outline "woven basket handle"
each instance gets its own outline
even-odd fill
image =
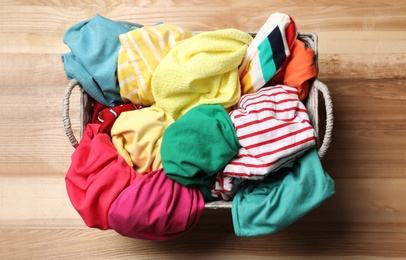
[[[333,113],[333,105],[330,93],[326,85],[320,81],[316,79],[314,83],[315,88],[322,93],[325,102],[326,110],[326,129],[324,135],[323,141],[318,151],[319,157],[322,158],[326,153],[330,145],[332,136],[333,124],[334,120]],[[70,98],[72,91],[75,87],[79,87],[82,92],[84,91],[77,80],[74,79],[70,81],[65,90],[62,109],[63,116],[62,117],[66,135],[71,143],[71,144],[75,149],[79,144],[72,130],[71,122],[70,118],[69,111]],[[82,97],[80,100],[80,107],[82,108],[84,104],[84,100]]]
[[[79,144],[72,130],[70,117],[69,112],[70,97],[73,89],[77,86],[83,91],[81,87],[80,88],[80,83],[75,79],[74,79],[70,81],[65,90],[62,108],[62,114],[63,123],[65,130],[65,132],[71,143],[74,148],[76,148]],[[81,98],[81,103],[82,103],[82,99]]]
[[[314,87],[319,91],[322,93],[324,99],[326,110],[326,129],[325,131],[323,140],[318,152],[320,158],[324,157],[330,145],[332,136],[334,118],[333,115],[333,105],[330,93],[326,85],[320,81],[316,79],[314,83]]]

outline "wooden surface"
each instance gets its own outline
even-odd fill
[[[291,1],[175,1],[114,1],[2,0],[0,4],[0,253],[0,259],[190,259],[196,258],[245,259],[341,258],[346,257],[369,259],[397,257],[406,258],[406,22],[406,2],[402,0],[358,1],[341,0]],[[98,13],[111,19],[130,21],[148,25],[161,21],[170,22],[192,30],[210,30],[233,27],[249,31],[257,31],[270,14],[277,11],[290,14],[295,20],[300,32],[315,31],[319,37],[319,79],[328,85],[333,98],[335,121],[332,144],[322,164],[336,182],[336,194],[318,208],[288,228],[276,234],[254,238],[239,238],[234,235],[229,210],[205,211],[194,229],[180,238],[166,242],[153,242],[125,238],[112,231],[101,231],[87,228],[71,205],[65,189],[64,179],[73,150],[64,133],[61,118],[61,106],[65,87],[67,83],[60,56],[70,50],[62,41],[63,34],[69,27]],[[74,130],[78,134],[79,96],[76,91],[72,97],[71,110]]]

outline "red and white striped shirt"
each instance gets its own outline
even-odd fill
[[[281,85],[263,88],[256,92],[242,96],[239,102],[237,109],[230,112],[230,116],[235,128],[241,146],[238,153],[225,167],[218,175],[215,185],[212,190],[212,195],[227,200],[234,195],[240,185],[246,180],[262,180],[266,175],[292,163],[295,158],[299,157],[307,150],[315,145],[315,133],[313,128],[310,123],[309,117],[305,107],[298,97],[297,89],[292,87]]]

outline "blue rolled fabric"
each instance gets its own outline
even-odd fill
[[[292,168],[284,168],[274,173],[269,174],[267,178],[261,181],[253,181],[242,187],[236,194],[232,203],[232,216],[235,234],[242,237],[247,237],[265,235],[274,233],[290,225],[309,212],[335,193],[334,182],[323,169],[315,147],[307,152],[303,156],[296,160]]]
[[[112,21],[97,14],[93,19],[86,20],[76,24],[67,30],[64,36],[63,41],[72,51],[61,56],[64,63],[64,69],[68,79],[77,79],[88,94],[97,101],[106,106],[112,107],[124,103],[120,95],[118,81],[116,75],[118,53],[121,45],[118,36],[140,26],[141,25],[128,23]]]

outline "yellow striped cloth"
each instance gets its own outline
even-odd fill
[[[162,59],[166,56],[169,51],[186,39],[192,36],[191,32],[178,26],[170,24],[165,23],[152,26],[145,26],[120,35],[119,37],[121,45],[118,56],[117,67],[117,77],[120,88],[120,94],[124,102],[131,102],[138,105],[149,106],[155,103],[151,88],[151,79],[155,69]]]

